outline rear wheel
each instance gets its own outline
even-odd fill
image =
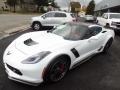
[[[103,50],[103,53],[107,53],[111,45],[112,45],[113,39],[111,39],[113,38],[109,39],[105,46]]]
[[[46,75],[44,79],[46,80],[44,81],[48,80],[46,81],[54,82],[61,81],[59,80],[63,79],[69,69],[70,63],[70,62],[63,57],[59,57],[61,58],[54,59],[56,60],[52,62],[48,68],[50,70],[48,70]]]

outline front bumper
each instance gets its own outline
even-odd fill
[[[17,70],[19,70],[22,74],[16,73],[15,70],[12,70],[8,67],[8,65],[5,63],[5,69],[6,69],[6,72],[8,74],[8,77],[10,79],[18,82],[20,82],[25,84],[32,85],[32,86],[36,86],[43,82],[43,79],[42,78],[40,78],[42,76],[39,74],[40,77],[39,78],[37,77],[35,78],[35,76],[33,72],[29,70],[27,71],[27,70],[19,70],[18,68]],[[33,74],[33,77],[30,75],[31,72]],[[24,73],[27,72],[27,74]],[[38,72],[37,72],[38,73]],[[37,75],[36,75],[37,76]]]
[[[115,30],[120,30],[120,25],[114,24],[116,25],[111,24],[110,27]]]
[[[12,77],[8,76],[9,79],[15,81],[29,85],[36,86],[40,85],[38,84],[40,83],[33,83],[22,80]]]

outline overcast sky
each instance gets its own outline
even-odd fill
[[[61,8],[66,8],[67,7],[70,0],[60,0],[56,0],[56,1]],[[92,0],[71,0],[72,1],[78,1],[83,5],[88,5],[88,3]],[[102,0],[95,0],[96,3],[98,3]]]

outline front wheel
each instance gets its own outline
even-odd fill
[[[112,45],[113,39],[112,38],[108,40],[103,50],[103,53],[107,53],[111,45]]]
[[[33,30],[37,31],[41,30],[42,26],[39,22],[34,22],[32,26]]]
[[[51,66],[47,68],[50,70],[47,72],[47,77],[46,75],[45,80],[52,82],[56,82],[59,81],[64,78],[64,77],[69,69],[70,64],[68,60],[67,60],[63,57],[59,57],[61,58],[58,58],[53,62],[49,65]]]

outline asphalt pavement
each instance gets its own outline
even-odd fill
[[[0,14],[0,33],[2,31],[3,32],[9,29],[10,29],[22,26],[28,24],[30,24],[31,18],[32,17],[37,16],[39,15],[31,14],[32,15],[28,14]]]
[[[0,90],[120,90],[120,52],[120,36],[116,36],[114,41],[110,49],[108,54],[99,54],[95,56],[88,61],[80,65],[74,69],[68,72],[68,73],[64,79],[59,82],[55,83],[43,83],[36,87],[23,84],[9,80],[6,73],[5,72],[4,65],[3,67],[2,61],[3,53],[5,49],[11,42],[22,34],[28,32],[33,31],[29,29],[30,30],[23,31],[25,32],[20,32],[14,35],[12,35],[8,37],[1,40],[0,41]]]
[[[8,35],[15,32],[19,32],[27,29],[30,27],[31,20],[31,17],[38,16],[40,15],[38,14],[0,14],[0,39],[5,38],[3,37],[10,36]]]

